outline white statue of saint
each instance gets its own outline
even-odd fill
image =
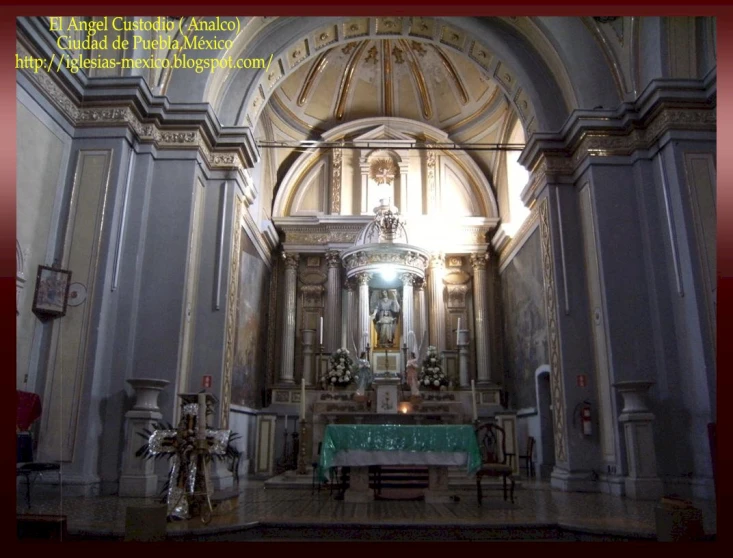
[[[361,397],[365,396],[366,391],[369,389],[373,380],[373,376],[370,364],[366,357],[366,352],[362,352],[357,362],[358,368],[358,382],[356,392],[356,396]]]
[[[418,377],[419,366],[415,351],[410,353],[411,358],[406,362],[406,370],[407,382],[411,391],[411,396],[416,397],[420,396]]]
[[[390,291],[385,290],[381,290],[379,300],[373,305],[372,310],[371,318],[374,323],[377,334],[378,347],[394,347],[395,335],[397,328],[400,306],[396,296],[396,291],[391,291],[392,297],[390,297]]]

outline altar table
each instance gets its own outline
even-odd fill
[[[322,480],[326,480],[327,471],[333,466],[351,466],[351,485],[345,496],[346,501],[368,501],[373,498],[368,489],[368,467],[375,465],[427,465],[429,470],[429,487],[425,494],[426,502],[442,502],[448,500],[448,466],[465,466],[468,475],[474,473],[481,467],[481,456],[474,429],[469,425],[409,425],[399,424],[377,425],[362,424],[354,425],[333,425],[326,426],[321,451],[319,473]]]

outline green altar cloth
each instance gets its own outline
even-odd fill
[[[388,452],[393,451],[410,452],[465,453],[468,473],[475,473],[481,466],[481,456],[474,428],[469,425],[332,425],[326,425],[321,450],[319,466],[319,475],[322,480],[326,481],[326,473],[333,465],[336,455],[340,452],[358,451],[365,452]]]

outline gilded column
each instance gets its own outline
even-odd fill
[[[359,338],[357,342],[359,352],[364,351],[369,341],[370,324],[369,293],[369,282],[371,279],[371,274],[367,273],[361,273],[357,275],[357,280],[359,288],[358,295],[358,334]]]
[[[332,352],[339,348],[338,344],[341,338],[340,330],[341,328],[341,313],[340,309],[341,287],[341,261],[339,252],[334,250],[328,250],[325,255],[328,265],[327,293],[326,294],[326,313],[324,337],[325,337],[325,351]]]
[[[285,268],[285,279],[284,292],[285,296],[283,312],[283,336],[281,350],[281,361],[280,382],[290,384],[294,383],[294,361],[295,339],[296,315],[296,294],[297,272],[299,258],[299,254],[284,254]]]
[[[482,253],[480,254],[471,254],[471,261],[474,273],[473,278],[473,289],[474,305],[477,375],[478,385],[490,383],[490,358],[488,306],[487,263],[488,254]]]
[[[440,253],[434,253],[431,256],[428,268],[428,292],[430,309],[429,312],[429,343],[437,348],[439,352],[445,348],[445,333],[446,329],[445,318],[445,307],[443,299],[443,292],[444,288],[443,279],[444,269],[445,263],[444,254]]]
[[[412,347],[412,341],[408,340],[408,335],[411,330],[416,335],[414,328],[414,296],[413,287],[415,280],[415,276],[410,273],[406,273],[401,276],[403,285],[402,308],[401,307],[402,319],[402,335],[403,343],[407,343],[408,347]]]

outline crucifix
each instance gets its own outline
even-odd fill
[[[135,455],[150,458],[165,454],[170,457],[171,465],[169,477],[167,501],[169,518],[186,519],[191,518],[191,504],[195,502],[196,497],[205,497],[205,506],[201,505],[201,520],[207,524],[211,519],[212,512],[211,497],[213,490],[209,478],[209,466],[213,456],[227,454],[231,431],[207,428],[205,416],[208,408],[207,398],[215,403],[216,399],[212,394],[199,394],[179,394],[182,399],[182,416],[176,429],[161,423],[156,424],[154,431],[148,433],[148,442]]]

